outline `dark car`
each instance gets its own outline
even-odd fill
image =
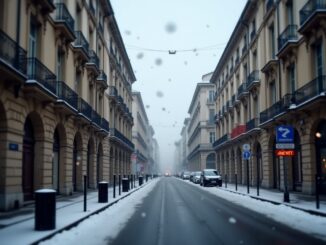
[[[221,176],[216,169],[205,169],[201,172],[200,185],[205,186],[222,186],[222,180]]]

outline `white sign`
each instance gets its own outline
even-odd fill
[[[243,151],[250,151],[250,144],[243,144]]]
[[[278,143],[275,145],[276,149],[295,149],[295,144],[293,143]]]

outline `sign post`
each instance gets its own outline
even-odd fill
[[[248,144],[244,144],[243,147],[243,159],[247,160],[246,161],[247,171],[246,170],[247,174],[247,192],[249,195],[250,190],[249,189],[249,160],[251,155],[250,150],[250,145]]]
[[[288,168],[286,159],[284,159],[286,157],[291,157],[295,155],[295,151],[293,149],[295,148],[294,141],[294,131],[292,126],[285,125],[281,125],[276,128],[276,148],[279,149],[275,152],[276,156],[279,156],[283,158],[283,162],[284,176],[284,196],[283,198],[284,202],[290,202],[288,187],[288,178],[287,176]]]

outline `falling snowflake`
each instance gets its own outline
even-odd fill
[[[166,32],[171,34],[172,33],[176,32],[176,30],[177,28],[175,23],[171,22],[170,22],[166,24],[165,28]]]
[[[127,35],[131,35],[131,31],[129,30],[125,30],[125,34]]]
[[[163,62],[161,58],[156,58],[155,60],[155,64],[158,66],[160,66]]]
[[[157,97],[162,98],[164,95],[162,91],[157,91],[156,94]]]
[[[144,53],[140,52],[141,53],[138,53],[136,57],[138,58],[136,59],[142,59],[144,57]]]

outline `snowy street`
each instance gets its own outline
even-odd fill
[[[255,200],[249,197],[227,192],[215,187],[204,188],[194,184],[174,178],[162,178],[150,182],[134,194],[120,201],[104,211],[85,220],[76,227],[55,236],[41,244],[157,244],[323,244],[326,240],[325,230],[326,224],[326,218],[313,215],[282,205],[276,205],[266,202]]]

